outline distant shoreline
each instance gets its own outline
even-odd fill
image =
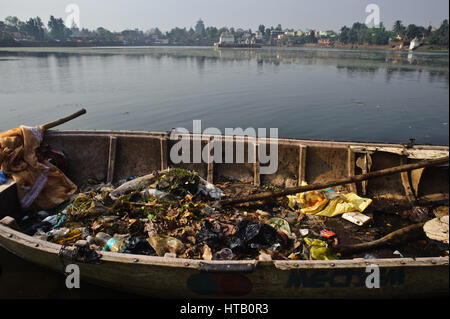
[[[382,51],[387,51],[403,53],[417,52],[424,53],[449,53],[449,50],[426,45],[420,47],[413,51],[409,51],[408,49],[402,49],[394,48],[389,45],[340,45],[328,46],[316,44],[305,44],[307,45],[289,46],[263,46],[260,48],[221,48],[217,50],[248,50],[281,49],[317,49],[340,50],[348,50],[361,51],[365,50]],[[0,47],[0,51],[7,52],[58,52],[79,50],[98,49],[112,48],[123,49],[129,49],[152,48],[158,49],[171,48],[209,48],[214,49],[214,46],[191,46],[187,45],[183,46],[179,45],[151,45],[143,46],[145,45],[131,46],[104,45],[102,46],[28,46]]]

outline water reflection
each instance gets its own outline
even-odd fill
[[[279,136],[304,138],[380,142],[403,142],[414,136],[418,143],[448,144],[448,118],[449,54],[430,54],[384,51],[324,50],[281,48],[266,48],[257,50],[197,48],[81,48],[41,49],[48,52],[33,52],[34,49],[19,49],[12,52],[0,51],[0,131],[22,124],[32,125],[49,122],[48,113],[57,118],[73,111],[74,106],[88,107],[89,113],[83,120],[67,124],[62,128],[91,129],[117,129],[165,131],[173,127],[192,127],[192,119],[203,119],[205,125],[222,129],[226,127],[279,127]]]
[[[179,62],[189,63],[195,61],[198,71],[203,73],[206,63],[212,64],[219,62],[238,62],[247,61],[256,63],[259,71],[263,71],[266,65],[272,65],[276,66],[293,64],[298,65],[334,65],[339,70],[346,69],[349,77],[353,77],[358,74],[362,75],[380,71],[385,72],[385,78],[388,82],[394,73],[404,74],[408,72],[428,72],[432,81],[438,79],[443,80],[449,85],[449,74],[448,70],[449,58],[448,54],[430,54],[390,51],[365,51],[309,49],[275,48],[253,50],[249,49],[223,49],[189,48],[104,48],[62,49],[63,52],[4,52],[0,51],[0,56],[5,55],[48,57],[55,56],[60,67],[64,66],[67,62],[69,57],[75,57],[79,60],[81,55],[94,55],[102,57],[101,62],[107,64],[108,57],[114,56],[119,54],[129,60],[144,62],[148,58],[158,61],[169,59]]]

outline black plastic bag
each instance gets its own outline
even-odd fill
[[[280,234],[274,228],[269,225],[262,223],[255,223],[248,220],[244,220],[238,224],[236,228],[236,232],[230,237],[230,247],[233,251],[237,252],[246,253],[246,252],[250,253],[257,249],[267,248],[277,243],[283,244],[284,241]]]
[[[202,228],[197,234],[197,240],[198,242],[207,244],[210,247],[215,249],[219,248],[223,246],[225,237],[222,232],[220,225],[216,222],[214,224],[207,220],[202,221]]]
[[[25,234],[31,236],[35,235],[36,232],[40,231],[45,233],[51,230],[53,226],[54,225],[48,222],[40,222],[42,223],[35,224],[29,227],[24,231],[22,232]]]
[[[133,254],[146,255],[156,255],[155,251],[148,242],[148,241],[140,237],[131,237],[131,238],[127,240],[125,253]]]

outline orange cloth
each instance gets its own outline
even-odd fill
[[[76,192],[77,186],[70,181],[59,169],[47,161],[40,163],[37,158],[36,151],[42,141],[43,131],[42,127],[32,127],[20,126],[20,127],[0,133],[0,169],[6,175],[12,178],[17,183],[18,196],[24,209],[30,208],[32,205],[36,208],[44,210],[52,209],[68,199],[70,195]]]

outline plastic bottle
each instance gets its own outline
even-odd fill
[[[81,229],[78,228],[71,231],[64,236],[56,239],[55,238],[54,243],[61,244],[59,245],[65,244],[69,244],[73,243],[82,237],[83,232],[82,229]]]
[[[6,177],[2,171],[0,171],[0,185],[5,184],[7,182],[7,178]]]
[[[104,249],[105,251],[118,252],[123,252],[127,249],[125,240],[118,240],[114,238],[110,238],[105,245]]]
[[[147,197],[153,197],[163,199],[161,198],[165,198],[169,195],[165,192],[164,192],[154,189],[145,189],[140,193]]]
[[[94,239],[94,243],[101,247],[105,247],[106,243],[111,239],[111,236],[103,232],[98,232],[100,233],[97,233]]]
[[[339,194],[334,191],[333,189],[329,188],[325,190],[325,194],[326,196],[329,200],[333,200],[334,198],[339,197]]]

